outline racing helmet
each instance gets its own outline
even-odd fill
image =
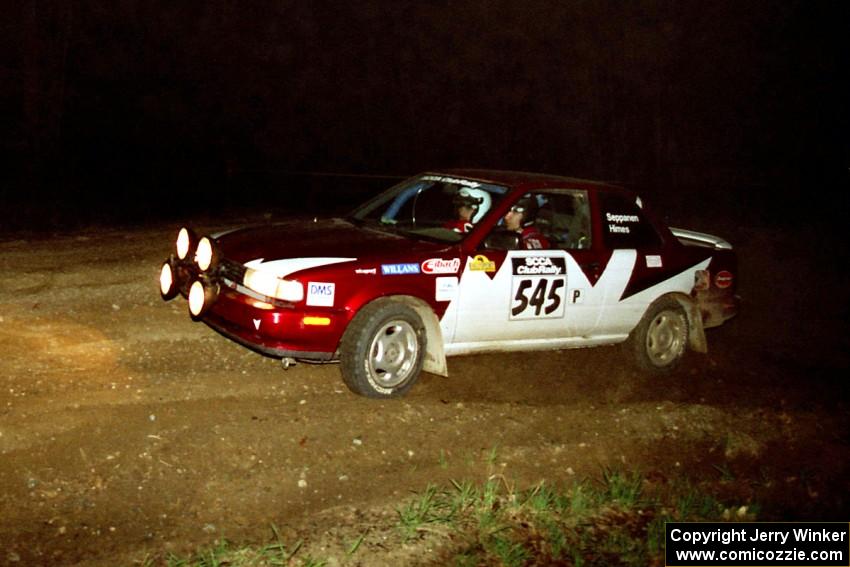
[[[523,214],[521,226],[525,227],[529,226],[535,222],[539,208],[539,206],[535,197],[531,195],[526,195],[521,198],[511,207],[511,211]]]
[[[474,188],[462,187],[456,194],[453,200],[455,207],[464,206],[472,207],[474,211],[471,221],[474,224],[481,220],[490,208],[492,200],[490,194],[485,190]]]

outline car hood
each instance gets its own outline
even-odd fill
[[[383,232],[365,227],[359,227],[341,218],[315,221],[307,220],[285,222],[237,229],[220,235],[216,238],[217,246],[225,258],[245,264],[253,265],[280,260],[298,259],[337,260],[373,260],[394,261],[398,258],[420,252],[424,253],[435,252],[448,248],[450,244],[416,240],[400,235]],[[307,260],[297,264],[301,269],[334,262],[311,262]]]

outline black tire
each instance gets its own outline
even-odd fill
[[[402,396],[413,386],[420,374],[426,347],[426,333],[421,319],[414,309],[398,301],[390,299],[379,299],[367,305],[356,314],[343,335],[340,344],[340,368],[343,380],[352,392],[369,398],[382,398]]]
[[[673,297],[662,297],[650,305],[637,327],[632,331],[629,341],[639,367],[654,373],[667,373],[678,367],[687,351],[689,338],[689,328],[687,316],[682,306]]]

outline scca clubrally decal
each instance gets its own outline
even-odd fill
[[[563,257],[527,256],[512,259],[511,309],[509,316],[509,320],[520,320],[540,318],[559,318],[564,316],[565,310],[566,272],[566,263]]]

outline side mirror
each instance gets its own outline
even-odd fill
[[[506,230],[493,230],[485,239],[483,243],[483,248],[491,250],[515,250],[520,248],[520,237],[518,233]]]

